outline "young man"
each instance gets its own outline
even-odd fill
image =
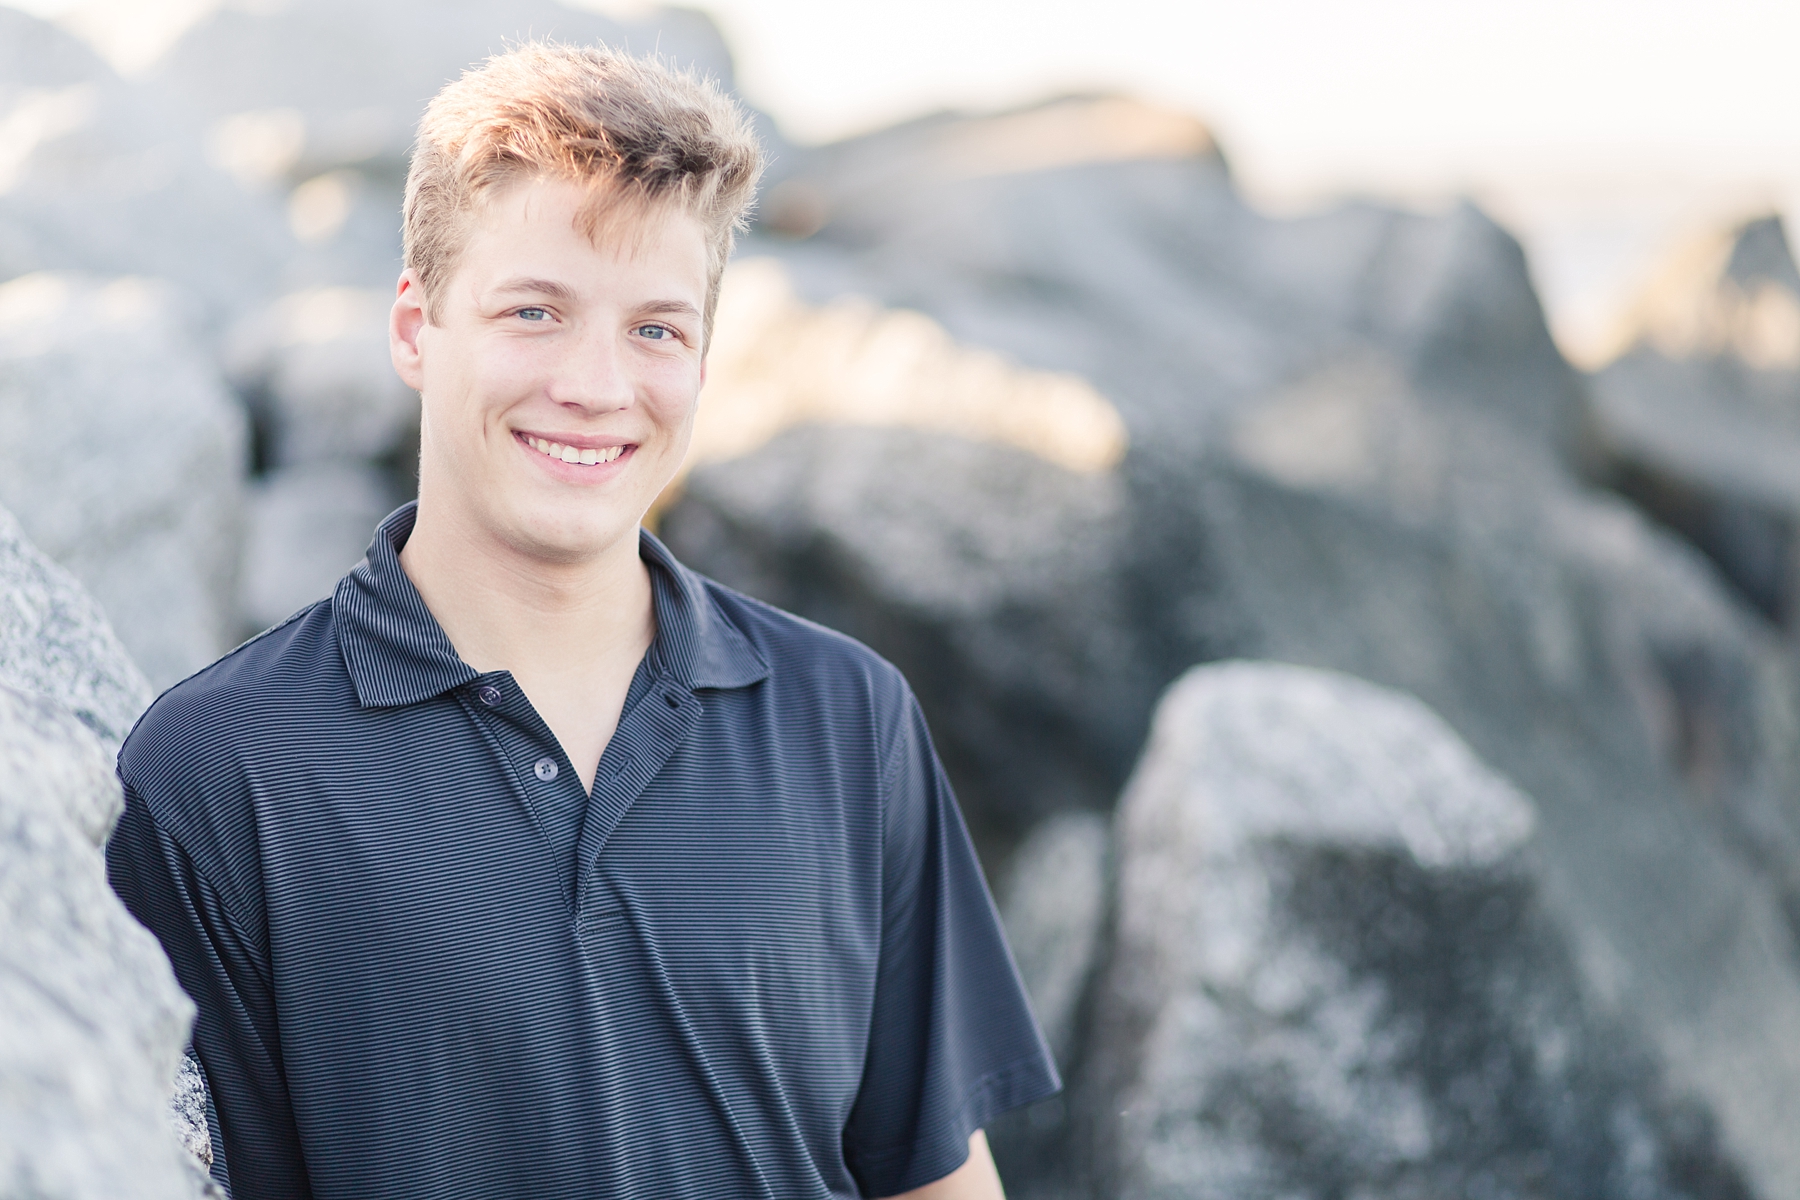
[[[107,850],[112,884],[161,940],[199,1011],[193,1042],[214,1094],[235,1197],[645,1197],[1000,1196],[981,1125],[1058,1087],[915,701],[893,668],[856,643],[732,593],[684,569],[638,524],[688,446],[721,271],[759,168],[742,114],[712,89],[655,65],[595,50],[525,46],[450,85],[427,110],[407,187],[406,255],[390,326],[395,368],[423,397],[419,500],[384,521],[366,557],[333,594],[165,694],[139,724],[120,757],[128,808]]]

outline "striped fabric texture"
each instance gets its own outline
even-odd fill
[[[939,1179],[964,1161],[968,1136],[999,1113],[1051,1095],[1060,1085],[1019,983],[953,797],[911,692],[893,667],[856,642],[736,594],[683,568],[646,532],[658,629],[589,793],[509,672],[479,674],[462,662],[398,565],[413,507],[384,521],[365,560],[325,599],[161,696],[121,752],[127,809],[108,847],[109,877],[129,908],[158,935],[200,1012],[193,1040],[215,1100],[234,1198],[526,1197],[769,1198],[887,1196]]]

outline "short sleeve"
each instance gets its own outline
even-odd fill
[[[950,1174],[966,1160],[969,1137],[1001,1113],[1045,1099],[1062,1086],[1012,959],[959,810],[916,704],[909,693],[886,770],[881,947],[868,1050],[860,1089],[844,1134],[845,1159],[865,1196],[894,1196]]]
[[[127,786],[125,810],[106,847],[109,882],[132,914],[158,937],[182,987],[195,1000],[198,1013],[192,1039],[216,1109],[231,1192],[238,1197],[286,1197],[301,1200],[311,1195],[296,1123],[285,1085],[272,992],[264,953],[243,931],[186,852],[155,820],[144,801]]]

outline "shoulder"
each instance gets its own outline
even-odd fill
[[[333,625],[330,600],[312,605],[164,692],[139,720],[119,754],[119,774],[126,791],[127,809],[138,808],[136,820],[123,822],[114,837],[171,840],[236,914],[256,914],[261,894],[253,780],[260,774],[258,761],[291,752],[295,740],[281,735],[316,718],[321,693],[350,691]],[[109,846],[109,856],[156,855],[152,845]]]
[[[165,796],[192,792],[214,780],[228,761],[263,743],[264,735],[303,712],[316,711],[321,692],[343,692],[349,684],[333,626],[331,600],[321,600],[163,692],[138,721],[121,750],[119,762],[121,780],[148,803],[160,820],[165,816],[160,802]]]
[[[935,768],[935,751],[913,691],[897,666],[854,638],[746,595],[699,575],[712,607],[747,641],[768,671],[758,686],[763,704],[790,734],[833,746],[837,753],[868,754],[882,793],[888,792],[898,771],[910,761],[929,775]]]

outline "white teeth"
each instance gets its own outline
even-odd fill
[[[570,464],[591,465],[609,463],[621,457],[625,446],[580,449],[526,434],[524,439],[532,448],[548,456]]]

